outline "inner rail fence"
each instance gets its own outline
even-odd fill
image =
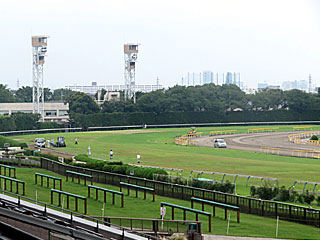
[[[162,196],[184,200],[191,200],[192,197],[200,198],[216,202],[238,206],[241,212],[261,216],[273,218],[279,217],[286,220],[314,226],[320,227],[320,210],[301,206],[273,201],[263,200],[242,196],[203,189],[152,180],[106,172],[67,165],[45,158],[41,158],[41,168],[66,176],[66,170],[92,175],[94,183],[95,182],[112,185],[120,187],[120,182],[124,182],[154,189],[156,194]]]
[[[74,128],[64,128],[44,129],[28,130],[12,131],[0,132],[0,135],[8,136],[21,135],[39,134],[52,133],[75,132],[98,131],[124,130],[132,129],[153,128],[172,128],[195,127],[208,127],[213,126],[211,127],[234,126],[242,126],[275,125],[299,125],[303,124],[306,125],[310,124],[319,125],[320,121],[281,121],[279,122],[244,122],[222,123],[198,123],[176,124],[168,124],[146,125],[147,124],[135,125],[121,126],[89,127],[85,129],[80,127]]]

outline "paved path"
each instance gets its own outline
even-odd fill
[[[289,141],[288,136],[289,135],[297,132],[266,132],[264,133],[253,133],[249,134],[245,133],[241,134],[223,135],[213,136],[201,136],[203,137],[193,139],[195,144],[195,145],[202,146],[213,147],[213,143],[214,139],[219,138],[223,138],[227,143],[228,149],[243,150],[253,151],[258,152],[262,151],[261,147],[267,147],[280,148],[280,155],[285,155],[292,156],[293,150],[301,150],[320,151],[320,146],[317,146],[305,144],[296,144]]]

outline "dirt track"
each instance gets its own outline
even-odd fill
[[[227,143],[227,147],[230,149],[243,150],[259,152],[260,151],[264,151],[260,148],[265,147],[280,148],[280,155],[285,155],[292,156],[293,150],[303,150],[320,151],[320,146],[316,146],[304,144],[296,144],[289,141],[288,135],[298,132],[266,132],[264,133],[236,134],[228,135],[208,136],[204,136],[197,138],[193,139],[195,144],[195,145],[202,146],[213,147],[213,143],[214,139],[219,138],[223,138]]]

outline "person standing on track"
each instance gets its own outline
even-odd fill
[[[110,150],[110,160],[113,159],[113,152],[114,151]]]

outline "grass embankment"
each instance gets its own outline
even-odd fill
[[[65,133],[34,135],[11,137],[17,139],[31,143],[35,137],[43,137],[47,139],[56,139],[57,136],[63,135],[66,139],[67,147],[58,149],[58,150],[76,154],[86,154],[88,146],[91,146],[92,156],[101,159],[109,159],[108,155],[111,148],[114,153],[114,160],[126,163],[136,163],[136,155],[141,154],[141,165],[147,165],[176,168],[180,168],[184,169],[183,176],[188,177],[191,170],[197,170],[248,175],[264,177],[278,178],[280,187],[282,184],[289,188],[295,180],[302,180],[306,181],[319,182],[320,160],[316,159],[312,159],[271,155],[259,152],[254,152],[191,146],[179,146],[174,144],[174,136],[186,134],[191,128],[171,128],[167,129],[152,129],[99,132]],[[253,128],[259,128],[278,127],[277,131],[292,131],[294,125],[288,126],[257,126],[235,127],[209,127],[197,128],[197,131],[207,135],[211,131],[230,129],[236,130],[244,133]],[[238,178],[237,183],[237,194],[249,195],[249,188],[246,188],[246,179],[242,178]],[[261,182],[252,178],[249,183],[257,185]],[[303,184],[295,186],[297,190],[302,190]],[[320,126],[312,126],[313,130],[320,130]],[[78,139],[78,145],[73,144],[76,136]],[[215,180],[221,180],[221,175],[216,175]],[[226,177],[229,181],[233,182],[234,177]],[[309,185],[308,190],[312,191],[313,186]],[[205,175],[203,177],[211,178],[213,176]]]
[[[120,208],[120,198],[116,197],[116,205],[111,205],[111,194],[107,195],[107,202],[105,205],[105,216],[116,216],[142,218],[159,218],[159,210],[161,201],[167,202],[184,206],[190,207],[190,201],[184,201],[158,196],[156,196],[156,201],[152,203],[152,195],[147,193],[147,200],[143,200],[141,192],[138,198],[134,198],[135,194],[132,196],[125,196],[125,208]],[[241,213],[239,225],[236,221],[236,213],[231,212],[229,235],[241,236],[264,237],[275,237],[276,223],[276,219],[265,218]],[[37,189],[38,200],[45,202],[50,203],[50,188],[43,187],[34,184],[34,173],[38,172],[49,175],[60,177],[63,179],[63,191],[70,192],[87,197],[87,188],[81,180],[81,185],[74,183],[65,181],[65,177],[41,169],[23,168],[17,168],[17,179],[22,180],[26,182],[26,196],[35,199],[35,190]],[[320,229],[313,227],[284,221],[280,220],[279,227],[279,238],[303,239],[319,239],[320,233]],[[227,222],[224,218],[224,210],[216,208],[216,216],[212,220],[213,234],[226,235],[227,226]],[[100,193],[98,201],[92,198],[88,198],[88,215],[95,216],[101,216],[103,204],[103,194]],[[208,230],[208,221],[207,217],[200,217],[199,220],[202,221],[202,229],[205,234]],[[111,186],[95,183],[94,185],[119,191],[118,187]],[[175,219],[183,219],[182,211],[176,209],[175,214]],[[171,210],[167,208],[165,219],[171,219]],[[195,220],[195,216],[191,213],[187,213],[187,220]],[[83,212],[83,205],[81,200],[79,203],[80,212]],[[70,210],[74,209],[74,203],[71,199],[70,206]],[[211,208],[206,206],[205,211],[212,212]],[[55,196],[54,204],[57,205],[57,196]],[[200,204],[196,207],[201,210]],[[95,198],[95,195],[92,190],[92,194]],[[66,199],[63,204],[66,206]]]

